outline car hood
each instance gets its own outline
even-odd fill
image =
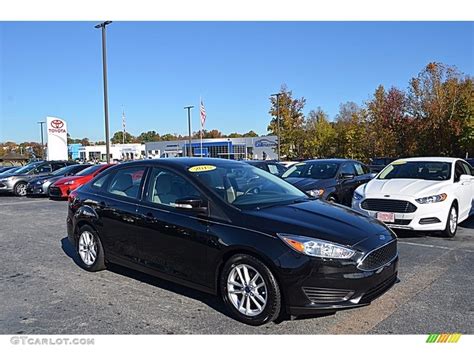
[[[334,185],[334,179],[320,179],[304,178],[290,177],[285,179],[285,180],[299,189],[303,191],[307,191],[315,189],[324,188]]]
[[[68,176],[66,177],[62,177],[56,181],[56,185],[62,184],[68,181],[73,181],[71,180],[80,181],[87,180],[88,176]]]
[[[4,179],[10,177],[20,177],[29,176],[26,174],[14,174],[16,173],[8,174],[9,173],[0,175],[0,179]]]
[[[379,243],[379,238],[381,235],[385,236],[384,243],[396,237],[385,225],[375,219],[364,215],[349,208],[339,205],[317,200],[288,205],[271,207],[258,210],[244,211],[250,217],[249,228],[252,223],[255,230],[255,225],[262,226],[263,232],[270,234],[281,233],[295,234],[317,238],[348,246],[353,246],[362,242],[368,239],[378,239],[375,243]]]
[[[422,197],[431,194],[439,193],[441,189],[449,185],[450,181],[439,181],[415,179],[391,179],[387,180],[379,179],[374,179],[365,184],[365,195],[368,196],[378,195],[403,196],[407,196]]]

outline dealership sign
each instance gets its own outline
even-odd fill
[[[256,141],[255,142],[255,147],[259,148],[264,147],[274,147],[278,144],[276,142],[268,139],[261,139]]]
[[[47,150],[47,160],[68,160],[67,131],[67,125],[65,121],[61,119],[54,117],[47,117],[46,123],[47,131],[47,141],[48,145]]]

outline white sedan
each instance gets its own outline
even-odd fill
[[[384,169],[372,180],[356,189],[353,196],[352,208],[378,219],[392,228],[422,231],[442,231],[445,236],[451,237],[455,235],[458,224],[474,213],[474,178],[471,166],[464,160],[454,158],[421,157],[402,159],[393,162]]]

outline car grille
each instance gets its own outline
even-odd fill
[[[58,187],[52,186],[51,188],[50,186],[49,192],[50,196],[55,197],[61,197],[62,194],[60,189]]]
[[[416,211],[417,207],[409,201],[388,199],[366,199],[362,202],[361,206],[363,209],[368,210],[385,212],[406,213],[412,213]]]
[[[394,240],[383,246],[368,253],[361,262],[358,266],[359,269],[365,271],[369,271],[377,269],[388,263],[394,259],[397,255],[398,251],[397,250],[397,244],[396,240]]]
[[[303,291],[309,300],[313,303],[334,303],[346,301],[348,299],[355,293],[351,290],[335,289],[324,288],[310,287],[302,287]]]
[[[397,274],[394,274],[393,276],[374,287],[366,292],[359,302],[360,303],[362,304],[370,302],[380,296],[393,286],[397,281]]]

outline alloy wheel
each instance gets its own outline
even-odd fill
[[[450,231],[453,235],[454,234],[457,228],[457,212],[455,208],[453,207],[452,207],[450,212],[449,219],[449,225]]]
[[[26,194],[26,184],[22,183],[21,183],[17,185],[16,189],[16,193],[20,196],[25,196]]]
[[[95,242],[94,236],[88,231],[83,231],[79,238],[78,247],[78,251],[82,261],[88,266],[93,265],[97,257],[97,246]]]
[[[228,297],[232,304],[241,314],[253,317],[259,315],[264,309],[267,303],[268,297],[267,289],[265,281],[259,272],[251,266],[246,264],[240,264],[233,267],[229,273],[227,281],[227,291]]]

